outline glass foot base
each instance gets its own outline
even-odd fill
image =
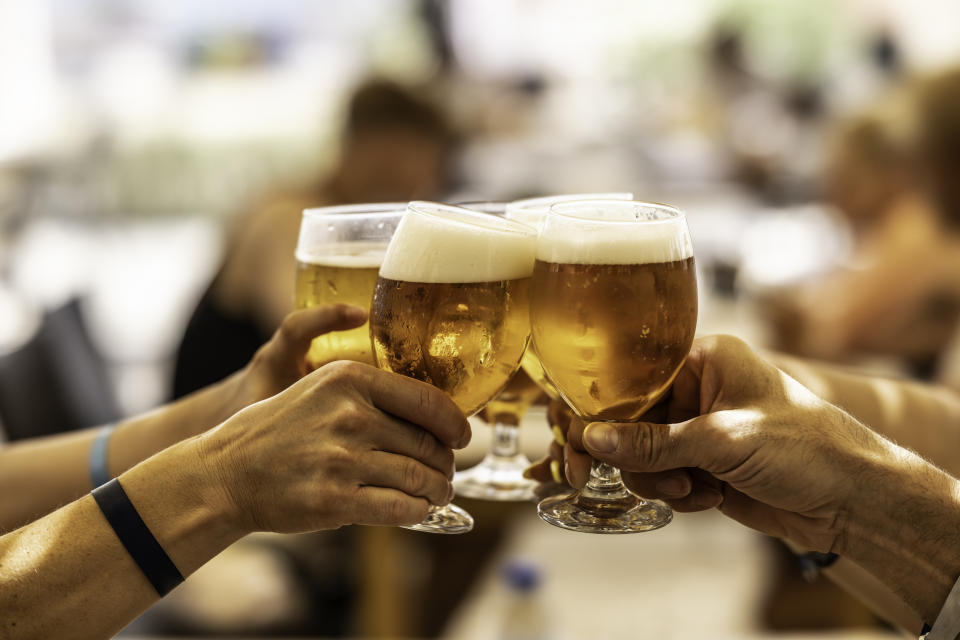
[[[441,534],[459,534],[466,533],[472,530],[474,525],[474,518],[466,511],[452,503],[442,507],[432,507],[426,518],[421,523],[402,527],[406,529],[423,532]]]
[[[535,481],[523,477],[523,472],[531,463],[523,454],[507,457],[489,454],[478,465],[456,474],[453,482],[457,495],[478,499],[496,501],[532,501],[536,499],[535,492],[537,485]]]
[[[611,501],[585,498],[578,491],[543,499],[538,506],[538,514],[544,521],[561,528],[579,532],[603,534],[620,534],[644,532],[660,528],[671,522],[674,512],[666,505],[657,501],[649,501],[630,494],[626,497]]]

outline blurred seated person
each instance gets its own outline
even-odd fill
[[[847,362],[863,356],[890,356],[902,362],[914,375],[930,379],[942,365],[941,356],[960,324],[960,179],[960,68],[919,81],[908,93],[906,112],[895,113],[895,118],[864,116],[843,128],[826,177],[827,196],[849,220],[856,236],[852,266],[821,279],[783,292],[773,300],[771,310],[779,333],[777,347],[797,354]],[[909,125],[906,140],[899,140],[895,127]]]
[[[323,332],[360,326],[367,318],[363,309],[341,305],[295,311],[242,372],[177,402],[119,424],[113,432],[92,430],[23,441],[0,447],[0,613],[0,638],[109,638],[218,553],[253,531],[295,532],[334,529],[350,524],[409,525],[424,519],[430,504],[446,504],[452,497],[453,451],[469,442],[469,424],[447,395],[429,385],[354,362],[334,362],[307,374],[306,352],[312,339]]]
[[[223,265],[194,312],[178,351],[173,392],[176,398],[222,378],[240,368],[293,308],[295,264],[294,255],[302,212],[305,208],[341,204],[437,199],[445,189],[454,139],[451,129],[441,111],[397,85],[384,81],[372,81],[358,88],[349,103],[338,163],[326,179],[301,190],[269,194],[242,216],[230,242]]]

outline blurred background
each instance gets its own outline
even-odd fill
[[[294,245],[301,209],[326,204],[413,199],[502,200],[556,193],[622,191],[684,208],[693,233],[701,285],[700,333],[733,332],[754,344],[878,374],[960,384],[960,4],[946,0],[687,0],[683,2],[538,0],[0,0],[0,437],[10,440],[98,424],[144,410],[224,376],[247,361],[292,303]],[[537,521],[533,506],[464,502],[478,519],[477,531],[454,539],[372,528],[293,537],[255,537],[231,548],[129,629],[128,634],[497,638],[655,637],[661,638],[884,637],[888,632],[876,617],[823,581],[807,582],[792,555],[712,513],[678,517],[669,528],[642,536],[589,537],[555,530]],[[536,410],[523,438],[530,455],[540,457],[550,436]],[[482,456],[486,434],[482,428],[465,464]]]

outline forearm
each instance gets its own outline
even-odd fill
[[[890,454],[869,459],[857,477],[862,488],[855,503],[839,516],[838,523],[843,534],[838,542],[838,553],[865,568],[912,608],[924,621],[933,622],[960,571],[960,482],[912,453],[891,445]]]
[[[88,463],[91,446],[100,430],[96,428],[15,443],[0,450],[0,493],[4,498],[0,503],[0,533],[11,530],[79,497],[92,488]],[[123,421],[118,425],[109,442],[107,459],[109,474],[116,476],[141,461],[175,443],[217,425],[242,407],[243,380],[236,374],[222,382],[146,414]]]
[[[948,388],[906,381],[875,378],[853,374],[826,364],[803,360],[778,354],[767,354],[769,360],[820,397],[846,410],[860,421],[895,442],[916,451],[954,475],[960,476],[960,426],[960,394]]]
[[[120,543],[91,496],[86,496],[24,527],[0,537],[0,638],[42,637],[71,638],[109,638],[158,599],[158,595]],[[170,448],[131,469],[119,478],[126,492],[142,518],[183,575],[187,575],[244,534],[227,511],[220,490],[203,468],[195,439]]]

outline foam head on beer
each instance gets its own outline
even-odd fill
[[[521,223],[458,207],[436,203],[415,201],[410,203],[389,247],[380,270],[381,277],[409,282],[454,283],[501,281],[529,277],[532,272],[536,249],[536,231]]]
[[[512,201],[506,205],[505,212],[506,217],[538,229],[543,219],[554,204],[573,201],[600,200],[633,200],[633,194],[628,192],[565,194],[530,198]]]
[[[434,203],[411,202],[389,246],[376,284],[371,311],[370,328],[377,366],[430,383],[447,392],[467,416],[476,412],[499,392],[518,368],[529,337],[529,284],[535,260],[536,232],[524,225],[487,214]]]
[[[576,202],[561,202],[550,206],[551,213],[568,218],[567,223],[546,224],[541,231],[538,242],[537,259],[545,262],[587,264],[648,264],[686,260],[694,255],[684,215],[679,210],[665,205],[619,200],[585,200]],[[571,227],[575,227],[577,232],[571,232]]]

